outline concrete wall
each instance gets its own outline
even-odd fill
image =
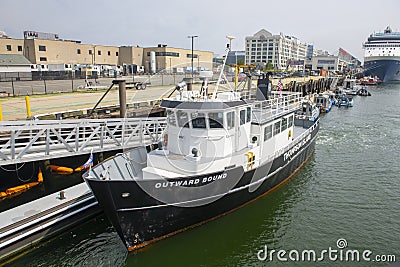
[[[0,39],[0,54],[23,54],[24,46],[24,40],[15,39],[1,38]],[[11,51],[9,51],[8,52],[7,47],[9,44],[11,47]],[[19,48],[23,51],[18,51],[18,49]]]
[[[110,65],[118,65],[118,58],[119,48],[114,46],[107,46],[87,44],[82,44],[71,41],[48,40],[32,39],[27,39],[25,42],[25,55],[32,63],[37,64],[87,64]],[[44,47],[45,51],[40,51],[39,46]]]
[[[112,65],[135,64],[139,66],[145,66],[145,70],[148,71],[149,67],[150,58],[147,54],[151,51],[169,53],[174,53],[179,56],[161,55],[156,56],[156,64],[157,72],[163,70],[169,72],[176,68],[185,68],[191,66],[191,49],[186,49],[167,47],[154,47],[146,48],[130,46],[121,46],[123,47],[86,44],[78,43],[74,41],[31,39],[20,40],[16,39],[6,39],[2,38],[0,41],[0,54],[22,54],[33,64],[41,64],[45,65],[58,64],[77,64],[100,65]],[[198,57],[194,57],[193,64],[195,69],[198,67],[212,70],[213,52],[194,50],[194,54]],[[11,51],[7,51],[7,45],[11,45]],[[17,50],[19,45],[22,51]]]
[[[149,70],[150,55],[148,54],[152,51],[156,52],[156,66],[157,72],[162,71],[171,72],[175,68],[182,68],[191,67],[191,49],[184,49],[168,47],[152,47],[148,48],[144,48],[143,53],[143,64],[147,73]],[[198,56],[196,59],[194,56],[193,62],[194,70],[198,67],[206,68],[212,70],[213,62],[213,52],[194,50],[193,54]],[[166,53],[176,53],[178,56],[157,56],[157,52]]]
[[[119,47],[119,56],[118,63],[119,65],[128,64],[135,64],[139,66],[143,66],[143,48],[141,47],[125,46],[121,46],[123,47]]]
[[[1,73],[6,72],[10,73],[11,72],[26,72],[30,73],[31,71],[31,70],[30,66],[25,66],[11,65],[9,66],[0,66],[0,71]]]

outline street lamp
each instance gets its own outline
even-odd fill
[[[191,35],[193,36],[188,36],[188,38],[191,38],[191,66],[192,78],[193,80],[193,55],[194,57],[193,53],[194,39],[195,38],[199,37],[195,35]]]
[[[231,43],[234,38],[235,40],[235,37],[227,35],[226,38],[229,39],[229,51],[231,51]]]

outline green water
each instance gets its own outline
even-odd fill
[[[372,97],[354,97],[354,107],[346,109],[334,107],[332,111],[321,118],[320,132],[313,157],[288,183],[261,199],[233,213],[201,226],[158,242],[138,252],[127,253],[122,243],[104,216],[100,216],[72,230],[13,262],[8,266],[204,266],[386,266],[392,264],[373,261],[376,255],[394,255],[400,262],[400,165],[399,149],[400,125],[400,83],[392,83],[369,89]],[[336,261],[330,260],[326,253],[320,262],[294,261],[289,259],[289,250],[297,250],[301,254],[303,250],[314,250],[319,258],[321,251],[329,248],[338,250]],[[340,251],[357,250],[360,254],[360,262],[340,260],[337,239],[345,239],[348,245]],[[272,260],[260,261],[256,254],[266,246],[270,250],[285,250],[287,262],[279,261],[275,253]],[[361,252],[370,249],[369,262],[362,259]]]

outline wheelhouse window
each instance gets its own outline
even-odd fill
[[[203,113],[191,113],[192,127],[195,128],[200,128],[205,129],[206,127],[206,123],[205,114]]]
[[[293,116],[290,116],[288,119],[288,126],[289,128],[293,126]]]
[[[173,126],[176,126],[176,122],[175,113],[171,110],[167,110],[167,119],[169,124]]]
[[[188,113],[183,111],[179,111],[181,110],[177,111],[177,115],[178,125],[180,127],[184,127],[189,128],[189,124]]]
[[[272,125],[269,125],[265,127],[264,130],[264,141],[266,141],[271,138],[272,138]]]
[[[246,123],[246,110],[240,110],[240,125],[242,125]]]
[[[281,123],[281,131],[283,131],[287,129],[287,118],[282,118]]]
[[[246,122],[250,122],[251,120],[251,108],[249,107],[247,107],[247,117]]]
[[[281,121],[277,121],[279,122],[275,122],[274,125],[274,132],[273,130],[274,135],[276,135],[280,133],[280,127]]]
[[[235,113],[233,110],[232,112],[228,112],[227,115],[227,128],[228,130],[234,128],[235,124],[234,121],[235,117]]]
[[[209,126],[211,129],[214,128],[223,128],[223,113],[221,112],[218,112],[214,113],[210,113],[208,114],[209,120]]]

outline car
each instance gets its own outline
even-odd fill
[[[247,79],[247,75],[244,73],[240,73],[238,76],[238,81],[241,82]]]

